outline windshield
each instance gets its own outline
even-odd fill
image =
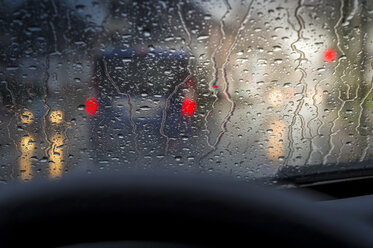
[[[4,0],[0,8],[0,177],[3,182],[17,180],[25,181],[37,178],[59,178],[77,171],[88,173],[126,168],[166,168],[176,172],[194,170],[204,173],[231,175],[240,179],[273,178],[279,175],[301,175],[326,171],[346,171],[356,162],[368,167],[373,154],[372,138],[373,116],[373,2],[366,0],[347,1],[307,0],[293,1],[239,0],[205,1],[70,1],[12,1]]]

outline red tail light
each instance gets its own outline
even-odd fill
[[[336,58],[336,54],[335,50],[331,49],[329,49],[325,51],[323,55],[324,61],[329,62],[331,62],[335,60]]]
[[[96,98],[95,97],[91,97],[87,99],[85,103],[85,109],[87,114],[90,115],[95,115],[98,108],[98,102]]]
[[[196,103],[193,99],[189,98],[186,98],[182,103],[182,105],[181,112],[184,117],[190,117],[195,113],[196,109]]]

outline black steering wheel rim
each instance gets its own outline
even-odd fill
[[[110,240],[134,240],[170,242],[218,247],[247,244],[276,245],[282,244],[291,247],[331,246],[346,247],[367,247],[373,245],[372,228],[348,216],[317,206],[309,198],[282,191],[259,187],[226,179],[186,175],[156,175],[144,172],[136,172],[117,175],[81,176],[66,178],[54,182],[42,181],[6,186],[0,190],[0,231],[2,247],[18,247],[31,244],[41,247],[52,247],[85,242],[96,242]]]

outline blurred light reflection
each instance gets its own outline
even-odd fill
[[[63,112],[59,110],[55,110],[57,111],[52,111],[49,118],[51,119],[49,120],[53,123],[59,124],[62,123],[63,119]]]
[[[286,135],[285,130],[286,126],[284,121],[282,120],[276,120],[271,122],[267,131],[269,135],[267,146],[267,156],[271,161],[278,162],[284,157],[285,153],[285,147],[284,143],[285,135]]]
[[[50,178],[57,178],[62,176],[63,170],[63,159],[64,153],[63,155],[64,135],[61,133],[57,133],[53,135],[51,139],[50,139],[52,143],[51,148],[49,151],[49,174]]]
[[[284,96],[281,90],[276,89],[271,91],[270,91],[268,95],[268,100],[271,105],[275,107],[279,107],[279,106],[283,105],[283,100]]]
[[[30,135],[26,135],[21,139],[20,146],[21,156],[19,162],[19,164],[20,176],[22,180],[28,180],[32,179],[31,156],[32,157],[34,152],[35,146],[35,142],[32,136]]]
[[[20,117],[22,124],[29,124],[33,122],[34,120],[34,114],[30,111],[27,110],[23,112]]]

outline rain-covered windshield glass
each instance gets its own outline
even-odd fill
[[[174,171],[198,170],[204,173],[221,173],[244,179],[261,178],[272,178],[282,171],[298,172],[305,168],[314,172],[327,168],[338,170],[348,169],[351,162],[367,162],[373,157],[372,135],[373,101],[373,1],[366,0],[340,1],[319,0],[279,1],[260,0],[182,1],[84,1],[62,0],[40,1],[2,0],[0,10],[0,178],[4,182],[12,180],[31,180],[35,178],[58,178],[76,171],[91,173],[96,171],[119,170],[123,168],[168,168]]]

